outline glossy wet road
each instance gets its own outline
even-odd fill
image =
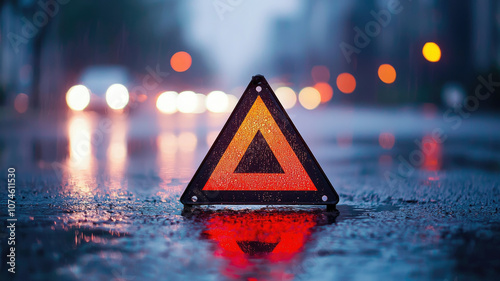
[[[406,279],[417,280],[497,280],[500,275],[500,117],[474,112],[469,118],[447,119],[438,111],[409,108],[382,110],[331,107],[310,112],[292,108],[289,114],[341,197],[337,212],[329,213],[315,207],[289,207],[213,208],[185,212],[178,199],[227,118],[226,114],[176,115],[158,115],[151,113],[105,116],[89,113],[37,117],[3,118],[0,145],[2,187],[7,185],[7,168],[15,166],[17,179],[16,208],[16,275],[7,272],[6,187],[0,193],[2,205],[1,260],[1,280],[338,280]]]

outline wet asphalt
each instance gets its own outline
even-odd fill
[[[184,210],[179,198],[227,118],[227,114],[169,115],[142,113],[127,115],[101,115],[92,113],[5,117],[1,120],[0,155],[2,188],[0,192],[2,230],[0,234],[1,264],[0,280],[382,280],[498,280],[500,274],[500,115],[478,112],[465,119],[450,121],[439,110],[430,113],[417,108],[382,109],[329,107],[310,112],[293,108],[289,114],[340,196],[336,212],[327,212],[323,206],[218,206]],[[16,220],[16,274],[8,273],[7,171],[11,166],[16,169],[15,216]]]

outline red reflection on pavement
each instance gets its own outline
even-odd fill
[[[434,172],[428,176],[427,180],[432,181],[438,181],[440,178],[438,172],[441,168],[442,164],[442,152],[441,143],[437,142],[432,136],[428,135],[423,137],[422,141],[422,145],[424,154],[424,163],[423,161],[422,169],[427,171]]]
[[[293,279],[293,275],[285,272],[285,268],[297,254],[301,252],[303,247],[311,233],[311,229],[316,225],[317,215],[313,213],[301,212],[252,212],[248,213],[211,213],[205,223],[206,229],[203,233],[205,237],[216,242],[217,246],[214,252],[215,257],[226,259],[230,263],[220,271],[229,278],[239,279],[243,277],[252,278],[259,280],[275,279],[284,280]],[[256,270],[262,263],[274,268],[270,271]]]
[[[422,141],[424,154],[424,158],[423,169],[430,171],[438,171],[441,169],[442,161],[442,157],[441,144],[434,139],[434,138],[429,135],[423,137]]]

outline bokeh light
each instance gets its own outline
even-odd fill
[[[329,69],[325,66],[321,65],[316,65],[318,66],[314,66],[311,71],[311,75],[315,83],[324,82],[328,82],[330,78],[330,73]]]
[[[301,105],[305,108],[309,110],[315,109],[321,102],[321,96],[319,92],[319,91],[312,87],[305,87],[300,91],[299,96],[299,101]]]
[[[177,99],[178,95],[177,92],[171,91],[167,91],[162,93],[158,96],[156,103],[156,106],[159,111],[163,113],[170,114],[175,113],[177,110]]]
[[[137,101],[141,103],[147,100],[148,96],[144,94],[141,94],[137,96]]]
[[[187,71],[190,67],[192,63],[192,59],[190,54],[186,52],[182,51],[175,53],[171,58],[170,63],[172,68],[177,72],[182,72]]]
[[[451,83],[446,83],[443,87],[441,95],[444,104],[448,107],[454,108],[458,108],[462,106],[463,103],[466,96],[466,92],[464,88],[460,83],[454,82],[449,82]]]
[[[157,138],[157,143],[159,148],[162,153],[171,154],[175,153],[177,149],[178,143],[177,137],[172,133],[168,132],[162,132]]]
[[[192,113],[196,113],[198,114],[206,112],[207,109],[205,104],[206,102],[206,95],[199,93],[197,93],[196,96],[196,106]]]
[[[349,94],[353,92],[355,90],[356,86],[356,81],[353,75],[352,75],[348,73],[341,73],[337,78],[336,83],[338,88],[342,93]]]
[[[294,90],[288,87],[279,87],[275,92],[280,102],[286,110],[294,107],[297,101],[296,92],[295,94]]]
[[[92,129],[91,123],[88,117],[84,116],[75,115],[70,118],[68,123],[69,145],[69,155],[68,162],[71,168],[75,168],[84,170],[88,170],[90,167],[90,163],[92,156],[92,151],[93,147],[91,143],[91,127]]]
[[[379,66],[378,71],[378,75],[381,81],[387,84],[390,84],[394,82],[396,78],[396,71],[392,65],[388,64],[383,64]]]
[[[198,104],[198,98],[195,92],[189,91],[182,91],[177,98],[177,108],[180,112],[185,113],[194,113],[197,108]]]
[[[421,143],[424,157],[424,162],[422,166],[423,169],[429,171],[440,171],[442,164],[442,147],[441,143],[437,141],[430,135],[425,135],[422,139]]]
[[[392,133],[384,132],[379,134],[379,143],[381,147],[388,150],[393,148],[392,147],[394,146],[395,142],[395,138],[393,134]]]
[[[229,104],[229,100],[227,95],[224,92],[220,91],[211,91],[207,96],[205,102],[207,109],[211,112],[217,113],[221,113],[226,111]]]
[[[423,55],[428,61],[432,62],[436,62],[440,60],[441,56],[441,52],[440,48],[436,43],[432,42],[426,42],[422,50]]]
[[[118,110],[122,109],[128,104],[129,100],[129,93],[127,89],[124,85],[120,84],[113,84],[107,89],[106,94],[106,101],[108,105],[111,109]]]
[[[197,138],[195,134],[191,132],[182,132],[178,137],[178,143],[179,147],[182,152],[191,152],[195,150],[196,148],[197,142]]]
[[[80,111],[83,110],[89,105],[90,101],[90,91],[83,85],[75,85],[69,89],[66,95],[66,101],[69,108],[76,111]]]
[[[127,148],[126,143],[118,142],[110,142],[107,152],[108,158],[112,161],[110,162],[118,163],[122,163],[127,160],[126,159],[127,153]]]
[[[238,102],[238,98],[235,96],[230,94],[226,97],[228,97],[228,104],[226,112],[232,112]]]
[[[327,83],[323,82],[319,82],[314,85],[314,88],[320,93],[321,97],[321,103],[324,103],[330,101],[333,96],[333,90],[331,86]]]
[[[28,95],[24,94],[25,93],[21,93],[17,95],[14,101],[14,106],[15,110],[19,113],[23,113],[27,111],[29,103],[29,99]]]

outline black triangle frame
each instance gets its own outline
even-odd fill
[[[224,204],[229,205],[322,205],[335,206],[339,201],[339,196],[328,179],[310,150],[264,77],[256,74],[252,79],[227,121],[180,198],[181,203],[187,206],[196,205]],[[316,191],[215,191],[202,190],[239,128],[258,96],[260,96],[275,121],[317,189]]]

